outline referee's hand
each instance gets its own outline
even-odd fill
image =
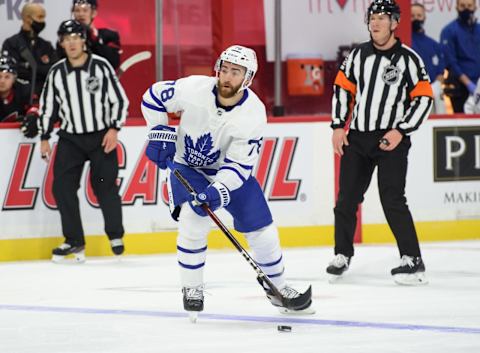
[[[51,147],[48,140],[41,140],[40,150],[41,156],[42,159],[46,162],[48,162],[50,158],[51,154]]]
[[[346,145],[348,146],[349,144],[347,137],[346,131],[342,128],[337,128],[333,130],[332,141],[333,148],[334,152],[340,156],[343,156],[343,146]]]
[[[392,129],[387,132],[382,138],[379,142],[379,148],[384,151],[391,151],[395,149],[399,144],[403,138],[403,135],[396,129]]]
[[[107,154],[114,150],[116,148],[118,140],[118,132],[115,128],[110,128],[105,135],[102,142],[102,147],[104,147],[104,152]]]

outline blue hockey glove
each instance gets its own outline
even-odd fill
[[[215,182],[211,184],[200,193],[196,195],[195,199],[191,203],[194,211],[201,216],[207,216],[206,212],[199,206],[202,204],[207,204],[212,211],[214,211],[220,208],[227,206],[230,202],[230,193],[227,187],[221,183]]]
[[[177,134],[175,129],[171,127],[163,125],[157,125],[149,132],[148,136],[149,142],[145,151],[146,155],[149,159],[157,164],[159,168],[163,169],[167,169],[166,160],[173,158],[176,150],[176,146]]]

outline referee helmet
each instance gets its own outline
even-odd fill
[[[57,34],[61,43],[63,36],[67,35],[71,35],[75,34],[79,36],[83,39],[86,40],[86,30],[84,26],[79,22],[75,20],[66,20],[61,23],[58,29]]]

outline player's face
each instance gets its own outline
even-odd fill
[[[93,20],[96,15],[96,10],[91,7],[90,5],[86,4],[79,4],[74,6],[73,11],[73,15],[74,19],[83,24],[88,26],[91,25],[91,24]]]
[[[391,35],[392,31],[398,26],[397,22],[391,20],[388,14],[379,13],[379,14],[375,13],[370,15],[369,28],[374,43],[378,44],[382,44],[386,43]]]
[[[231,98],[237,93],[241,86],[245,77],[246,69],[242,66],[227,62],[223,62],[219,72],[218,91],[220,95],[224,98]]]
[[[15,81],[15,76],[13,73],[7,72],[0,72],[0,94],[7,93],[11,90]]]
[[[425,20],[425,10],[420,6],[412,6],[411,9],[411,19],[412,21],[416,20],[423,21]]]
[[[83,54],[85,42],[81,37],[80,35],[76,34],[72,34],[70,35],[64,35],[62,39],[61,44],[62,48],[65,50],[66,56],[70,59],[77,59]]]

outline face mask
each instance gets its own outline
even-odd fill
[[[459,18],[463,23],[468,24],[473,18],[473,16],[474,12],[470,10],[466,9],[462,11],[458,11],[458,14]]]
[[[46,24],[45,22],[38,22],[34,20],[32,21],[31,27],[34,33],[38,35],[41,31],[45,28]]]
[[[412,23],[412,31],[415,32],[419,32],[423,31],[424,20],[413,20]]]

